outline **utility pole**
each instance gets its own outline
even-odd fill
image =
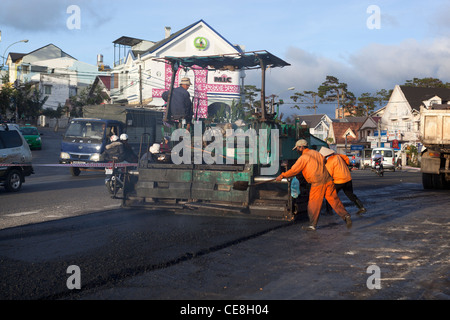
[[[381,147],[381,117],[378,121],[378,147]]]
[[[139,103],[142,107],[142,68],[140,63],[139,65],[139,98],[140,96],[139,101]]]

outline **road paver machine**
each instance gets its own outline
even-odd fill
[[[189,132],[182,129],[181,133],[176,127],[162,127],[163,135],[182,135],[178,142],[172,141],[170,154],[160,154],[150,159],[145,155],[149,149],[145,136],[142,136],[138,167],[127,172],[123,193],[122,207],[143,207],[153,210],[171,210],[197,214],[206,214],[210,213],[292,221],[302,212],[306,212],[308,194],[302,193],[297,199],[291,196],[291,178],[278,182],[274,181],[281,171],[285,171],[295,163],[299,155],[292,149],[298,139],[306,139],[312,148],[319,149],[327,143],[309,134],[309,130],[298,123],[290,124],[282,123],[273,107],[266,106],[265,91],[265,77],[267,68],[286,67],[288,63],[266,51],[256,51],[247,53],[213,56],[165,57],[164,61],[170,64],[173,72],[168,101],[165,111],[163,123],[170,123],[170,95],[178,69],[196,67],[212,70],[228,69],[239,70],[261,69],[261,106],[251,119],[239,128],[234,123],[209,123],[205,121],[194,121]],[[205,139],[210,133],[215,139]]]

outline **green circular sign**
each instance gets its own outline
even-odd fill
[[[198,37],[194,39],[194,46],[199,50],[204,50],[208,47],[209,43],[207,39],[203,37]]]

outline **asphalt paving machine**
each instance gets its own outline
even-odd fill
[[[170,123],[170,93],[173,87],[175,75],[179,68],[199,67],[210,70],[230,69],[239,70],[260,69],[262,73],[261,94],[261,106],[250,120],[238,126],[234,123],[213,123],[205,121],[194,121],[190,131],[178,129],[174,126],[163,127],[164,135],[171,135],[171,152],[148,155],[149,146],[145,134],[141,140],[139,155],[140,160],[137,168],[127,172],[122,201],[122,207],[143,207],[153,210],[168,210],[181,211],[185,213],[231,215],[291,221],[306,211],[308,194],[303,193],[297,198],[292,198],[291,187],[291,179],[284,179],[280,182],[273,181],[279,174],[292,166],[298,158],[298,154],[292,149],[298,139],[306,139],[312,148],[319,149],[327,144],[309,133],[308,129],[298,124],[284,124],[278,118],[278,114],[272,106],[266,106],[265,91],[265,72],[269,68],[290,66],[288,63],[266,51],[258,51],[247,53],[214,56],[165,57],[164,61],[170,64],[172,71],[172,81],[164,117],[164,123]]]

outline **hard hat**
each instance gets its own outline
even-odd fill
[[[150,147],[149,151],[153,154],[160,153],[160,144],[155,143]]]
[[[110,141],[113,142],[117,141],[119,138],[117,135],[113,135],[110,137]]]
[[[120,140],[128,140],[128,135],[124,133],[120,135]]]

